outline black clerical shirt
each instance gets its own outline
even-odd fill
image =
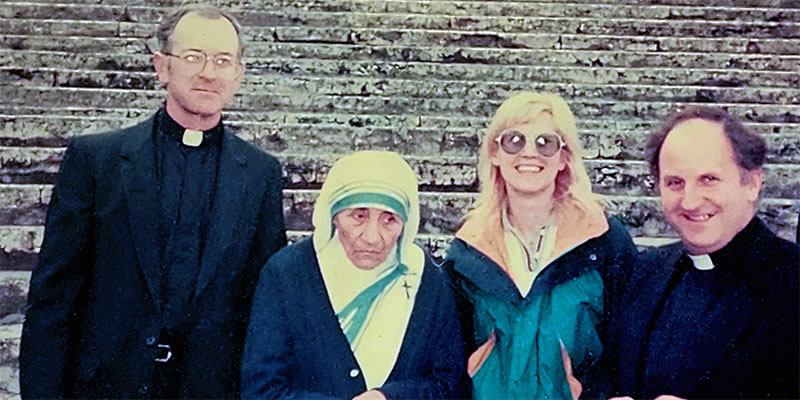
[[[663,292],[647,292],[660,286],[657,281],[641,284],[641,296],[658,296],[662,298],[653,316],[632,313],[634,319],[650,319],[649,327],[642,339],[643,346],[636,393],[624,393],[651,399],[662,394],[671,394],[686,398],[719,398],[794,397],[798,394],[798,258],[797,247],[774,236],[756,217],[725,246],[709,255],[715,267],[710,270],[698,270],[684,251],[675,265]],[[658,270],[664,266],[644,266]],[[658,273],[654,277],[663,279],[664,274]]]
[[[154,128],[158,187],[160,203],[152,205],[160,209],[159,225],[163,289],[161,303],[167,329],[172,329],[178,326],[183,319],[194,290],[204,248],[204,241],[213,204],[222,131],[221,123],[204,133],[202,143],[196,147],[188,146],[182,143],[184,130],[163,108],[159,111]]]

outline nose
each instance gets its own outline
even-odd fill
[[[204,60],[203,65],[198,75],[207,79],[212,79],[216,77],[216,72],[213,58],[207,55],[206,55]]]
[[[525,145],[520,153],[522,155],[532,157],[539,155],[538,151],[536,150],[536,146],[535,139],[534,139],[529,136],[527,138],[526,136],[526,141]]]
[[[686,185],[683,195],[680,203],[681,207],[685,210],[696,210],[702,205],[703,201],[703,196],[700,190],[698,190],[695,186],[691,185]]]
[[[361,239],[365,244],[372,245],[378,244],[381,238],[379,227],[379,221],[370,219],[365,225],[361,235]]]

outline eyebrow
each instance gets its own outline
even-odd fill
[[[188,48],[183,50],[181,52],[192,51],[204,53],[207,53],[207,49],[195,48]],[[231,56],[234,54],[226,51],[222,51],[222,52],[213,53],[209,53],[207,54],[212,56],[223,55],[227,55]]]

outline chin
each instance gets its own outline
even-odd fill
[[[365,270],[371,270],[377,267],[380,263],[372,262],[360,262],[358,263],[354,263],[355,266],[360,269]]]
[[[725,246],[720,244],[721,241],[717,238],[706,238],[700,237],[684,236],[683,238],[684,246],[691,252],[695,254],[701,254],[710,253],[720,249]]]
[[[193,107],[190,111],[195,114],[200,116],[209,117],[217,115],[221,113],[223,106],[215,104],[213,105],[202,105],[195,107]]]
[[[527,184],[518,185],[512,186],[513,190],[520,194],[531,195],[535,195],[541,193],[550,187],[550,185],[531,185],[530,182],[526,182]]]

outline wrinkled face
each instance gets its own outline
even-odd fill
[[[536,138],[541,134],[559,134],[556,127],[549,113],[542,113],[539,117],[527,123],[513,126],[505,131],[517,131],[526,135],[526,143],[523,149],[515,154],[509,154],[498,145],[496,151],[490,157],[492,164],[498,167],[505,182],[507,191],[514,191],[521,194],[534,194],[552,192],[555,187],[555,179],[559,171],[563,170],[566,166],[563,155],[563,149],[548,157],[541,155],[536,148]]]
[[[333,223],[348,257],[360,269],[373,269],[386,260],[397,242],[403,229],[403,221],[399,216],[391,212],[375,208],[351,208],[340,211],[334,218]]]
[[[721,249],[748,223],[754,214],[754,206],[762,183],[762,171],[741,171],[735,161],[733,150],[719,123],[698,119],[691,119],[677,125],[667,136],[662,146],[659,158],[659,186],[665,218],[678,231],[685,246],[693,254],[706,254]]]
[[[200,116],[204,118],[220,117],[222,110],[229,102],[240,85],[244,71],[243,64],[238,56],[239,48],[238,38],[234,27],[228,20],[222,17],[214,19],[205,18],[195,13],[189,13],[178,22],[171,37],[171,56],[159,52],[154,55],[154,62],[158,78],[167,90],[167,109],[172,117],[180,122],[191,116]],[[232,68],[220,68],[213,59],[222,55],[234,58],[234,62]],[[198,58],[184,58],[180,56],[192,51],[204,53],[209,59],[200,63],[189,62]]]

